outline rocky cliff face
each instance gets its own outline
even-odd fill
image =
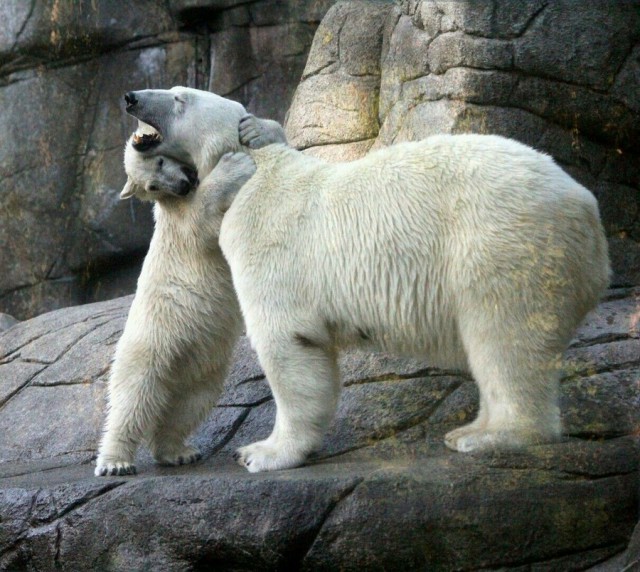
[[[123,143],[136,124],[122,112],[122,94],[130,89],[186,85],[207,89],[241,101],[254,113],[283,120],[306,60],[315,29],[333,0],[316,0],[308,2],[264,0],[260,2],[177,0],[143,0],[138,2],[31,0],[13,0],[2,5],[3,24],[0,33],[0,132],[4,133],[0,145],[0,269],[0,310],[23,319],[51,309],[89,301],[106,299],[132,291],[153,228],[150,207],[137,202],[120,203],[117,198],[125,179],[122,164]]]
[[[499,0],[491,2],[452,2],[433,0],[404,0],[394,5],[355,0],[337,3],[320,25],[289,114],[287,128],[292,144],[330,160],[354,159],[365,154],[369,149],[440,133],[494,133],[512,137],[552,155],[569,173],[597,195],[609,240],[616,285],[640,283],[640,2],[597,2],[581,5],[579,11],[572,0],[514,2]]]
[[[0,241],[5,245],[0,256],[0,310],[21,318],[66,305],[109,298],[131,292],[153,228],[148,204],[117,202],[124,178],[121,160],[123,142],[135,124],[121,110],[121,94],[128,89],[186,84],[238,99],[257,115],[283,120],[300,79],[286,127],[294,145],[333,160],[359,157],[372,147],[442,132],[492,132],[514,137],[550,154],[598,196],[610,241],[616,285],[638,284],[640,277],[639,166],[640,98],[640,9],[637,1],[591,3],[576,10],[573,1],[460,3],[431,0],[404,0],[398,3],[355,0],[339,2],[329,11],[309,52],[316,25],[335,0],[265,0],[247,3],[237,0],[151,0],[115,5],[107,1],[14,0],[3,5],[5,24],[0,35],[0,127],[5,136],[0,143]]]

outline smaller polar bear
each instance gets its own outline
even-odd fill
[[[137,289],[122,336],[117,346],[108,387],[109,411],[95,469],[96,476],[132,474],[136,472],[134,460],[138,445],[145,440],[157,462],[170,465],[191,463],[200,458],[200,452],[185,443],[186,438],[208,414],[220,394],[235,342],[241,332],[242,322],[228,267],[217,243],[221,220],[234,195],[255,170],[252,160],[243,153],[225,154],[198,187],[196,170],[167,156],[155,155],[152,151],[159,142],[155,135],[134,134],[127,144],[125,152],[125,168],[128,179],[120,198],[136,197],[154,201],[155,230],[138,282]]]
[[[220,244],[229,264],[248,333],[271,387],[277,407],[275,426],[269,438],[239,449],[237,460],[251,472],[296,467],[318,446],[336,410],[340,386],[336,356],[343,347],[366,346],[406,355],[426,356],[436,365],[470,370],[480,389],[480,409],[476,420],[445,435],[448,447],[460,451],[555,441],[561,433],[558,397],[560,359],[580,321],[597,303],[609,280],[607,245],[594,196],[564,172],[551,158],[513,140],[487,135],[443,135],[378,150],[352,163],[330,164],[278,143],[261,145],[279,139],[250,115],[241,121],[241,141],[249,146],[258,171],[240,190],[222,221]]]

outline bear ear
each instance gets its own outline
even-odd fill
[[[137,187],[129,177],[123,189],[120,194],[120,199],[122,200],[130,198],[135,195],[137,191]]]

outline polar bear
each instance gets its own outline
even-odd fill
[[[562,433],[558,402],[560,359],[580,321],[597,303],[609,280],[608,250],[595,197],[545,155],[515,141],[497,135],[437,135],[422,141],[396,144],[349,163],[330,164],[277,142],[250,151],[258,170],[240,190],[223,219],[219,243],[230,267],[249,337],[267,377],[277,405],[275,425],[269,438],[238,449],[237,460],[251,472],[297,467],[318,446],[336,410],[340,386],[336,356],[340,349],[362,346],[429,359],[436,365],[470,370],[480,390],[480,408],[476,420],[445,435],[445,444],[458,452],[556,441]],[[264,138],[264,126],[251,116],[241,120],[241,133],[246,132],[250,148],[252,133]]]
[[[218,246],[218,235],[223,214],[235,193],[255,170],[252,160],[243,153],[225,154],[199,186],[196,172],[191,166],[180,163],[170,157],[150,153],[160,143],[156,135],[134,134],[125,148],[125,169],[129,177],[120,198],[135,196],[144,200],[154,200],[155,230],[143,266],[125,328],[117,346],[108,386],[109,410],[95,469],[96,476],[135,474],[134,458],[138,445],[145,440],[158,463],[172,465],[192,463],[201,457],[199,451],[185,443],[186,438],[211,410],[221,391],[235,342],[241,333],[242,320],[232,285],[229,268]]]

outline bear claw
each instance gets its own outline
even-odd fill
[[[158,463],[165,466],[180,466],[194,463],[202,459],[202,455],[199,450],[191,447],[184,447],[181,452],[173,454],[168,453],[166,454],[161,454],[153,455]]]
[[[136,466],[130,463],[124,462],[110,462],[112,463],[99,464],[96,467],[94,474],[101,477],[108,476],[125,476],[137,474]]]

